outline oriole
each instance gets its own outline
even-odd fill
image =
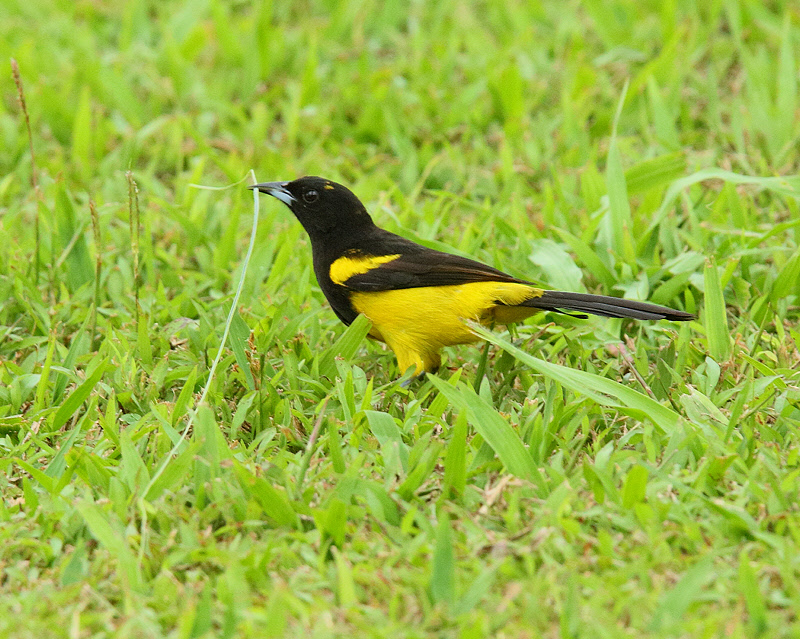
[[[320,177],[308,176],[288,182],[266,182],[249,187],[271,195],[287,205],[303,226],[311,241],[314,271],[322,291],[339,319],[348,325],[362,312],[372,323],[371,336],[386,343],[395,353],[401,374],[413,366],[416,374],[435,371],[440,365],[440,349],[446,346],[474,342],[479,339],[464,321],[474,320],[486,325],[516,323],[542,310],[561,312],[572,311],[609,317],[657,320],[687,321],[695,317],[686,312],[648,303],[606,296],[547,290],[476,261],[425,247],[376,226],[361,201],[345,186]]]

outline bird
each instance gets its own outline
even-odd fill
[[[414,377],[437,371],[441,365],[440,351],[443,347],[475,342],[481,339],[468,327],[471,320],[488,327],[519,322],[538,312],[550,311],[586,317],[583,313],[613,318],[632,318],[638,320],[688,321],[695,317],[689,313],[654,304],[608,296],[543,289],[531,282],[516,278],[493,267],[465,257],[428,248],[377,226],[361,201],[347,186],[319,176],[306,176],[294,180],[258,183],[247,187],[273,196],[285,204],[299,221],[310,238],[314,271],[318,284],[337,317],[348,326],[361,313],[371,321],[370,336],[385,343],[395,354],[401,376],[413,368]]]

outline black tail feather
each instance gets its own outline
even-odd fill
[[[672,321],[686,321],[694,319],[694,315],[685,312],[654,304],[607,296],[547,290],[539,297],[528,300],[521,305],[555,312],[574,311],[612,318],[631,318],[641,320],[657,320],[666,319]]]

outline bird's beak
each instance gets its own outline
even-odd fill
[[[260,192],[269,194],[278,199],[290,207],[296,201],[295,198],[286,187],[290,182],[267,182],[248,186],[249,189],[256,189]]]

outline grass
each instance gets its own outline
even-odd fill
[[[798,73],[800,17],[794,2],[715,2],[377,3],[370,0],[288,3],[44,3],[4,3],[0,33],[18,66],[25,110],[10,66],[0,80],[0,382],[0,637],[137,637],[392,636],[527,637],[790,637],[798,634],[800,601],[798,313],[800,211]],[[283,205],[264,198],[253,251],[224,345],[222,339],[250,237],[251,194],[242,186],[215,192],[191,187],[239,182],[251,168],[262,181],[318,173],[350,185],[382,225],[432,247],[447,247],[551,286],[649,299],[698,313],[698,320],[680,325],[542,315],[492,339],[485,368],[478,347],[449,349],[440,375],[403,389],[391,352],[365,339],[368,324],[339,325],[314,281],[307,238]]]

